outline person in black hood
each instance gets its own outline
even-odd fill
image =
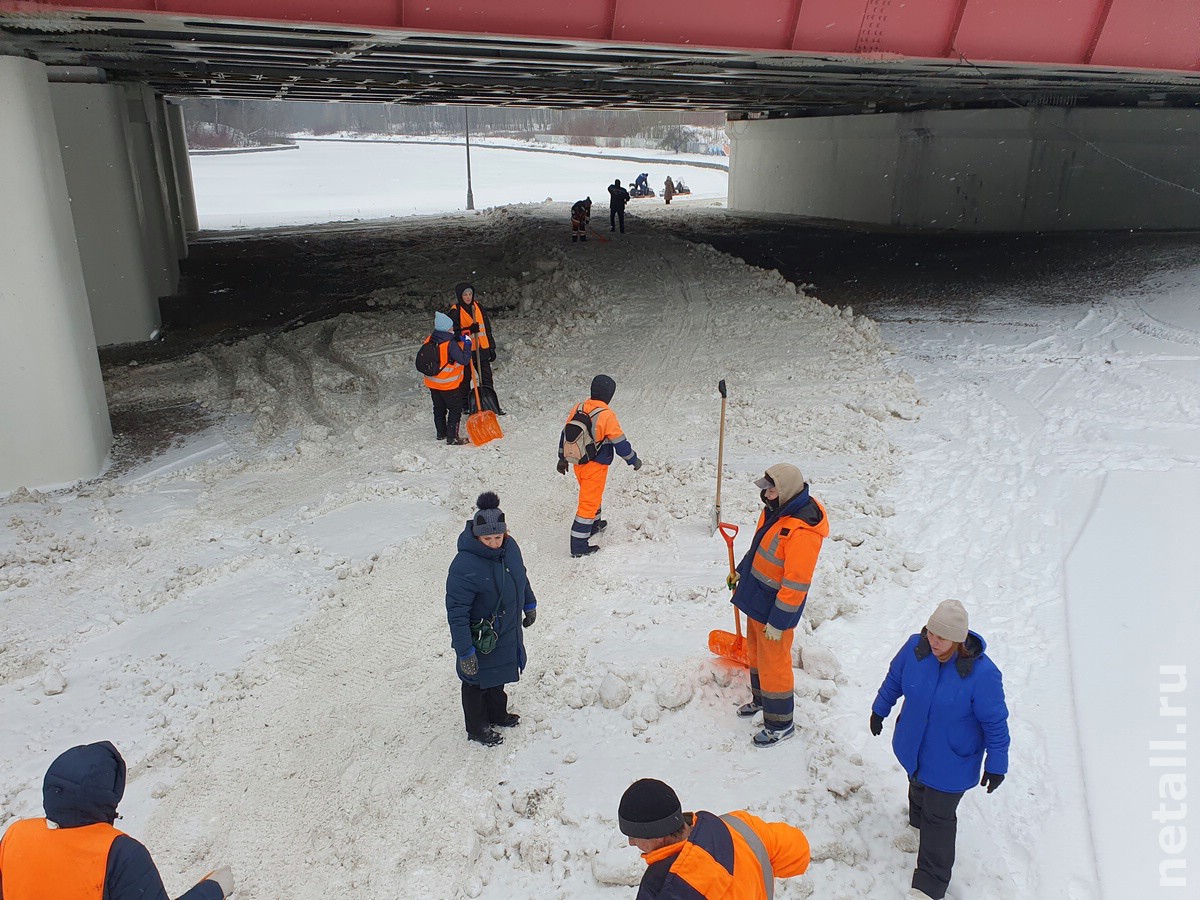
[[[625,233],[625,208],[630,199],[630,193],[621,186],[621,182],[618,178],[608,189],[610,200],[610,231],[616,231],[618,219],[620,224],[620,232]]]
[[[162,879],[147,849],[140,842],[112,827],[126,784],[126,764],[114,745],[106,741],[73,747],[54,759],[47,771],[43,785],[44,818],[21,819],[10,825],[0,840],[0,900],[169,900]],[[228,867],[221,867],[208,874],[178,900],[222,900],[234,891],[233,877]]]
[[[477,363],[475,376],[481,389],[495,399],[492,364],[497,358],[493,329],[490,317],[478,301],[472,283],[462,282],[454,287],[458,302],[450,308],[449,315],[458,334],[469,334],[474,352],[474,359]],[[468,380],[464,380],[464,408],[469,408],[471,386]],[[497,415],[506,415],[497,402],[495,411]],[[489,400],[485,396],[484,404]]]
[[[579,499],[570,534],[570,551],[573,558],[583,557],[599,550],[598,546],[589,543],[590,537],[607,528],[607,522],[599,516],[609,467],[618,454],[637,472],[643,464],[625,436],[615,413],[608,405],[615,393],[615,379],[601,373],[593,378],[590,387],[590,398],[572,407],[559,438],[557,472],[565,475],[572,463],[579,486]]]

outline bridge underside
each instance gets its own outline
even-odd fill
[[[1022,105],[1051,106],[1185,106],[1200,103],[1200,59],[1173,71],[1096,66],[1096,45],[1087,50],[1088,64],[989,61],[960,52],[899,55],[880,40],[851,34],[847,52],[723,48],[627,40],[602,41],[274,21],[105,10],[64,12],[47,5],[0,3],[0,55],[23,55],[55,67],[94,67],[111,80],[141,82],[163,95],[261,99],[553,107],[711,109],[739,116],[798,115]],[[971,46],[961,32],[954,47]]]

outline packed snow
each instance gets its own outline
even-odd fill
[[[778,884],[777,898],[902,898],[917,850],[904,814],[906,781],[884,737],[869,736],[869,704],[894,652],[946,596],[962,599],[1005,677],[1013,742],[1009,778],[994,795],[972,790],[963,801],[951,898],[1157,896],[1161,848],[1160,775],[1148,741],[1184,741],[1159,699],[1183,708],[1195,689],[1164,694],[1159,666],[1195,666],[1197,564],[1191,522],[1200,497],[1200,267],[1180,262],[1134,292],[1061,303],[997,297],[962,314],[936,306],[895,308],[873,321],[661,227],[679,216],[724,216],[719,195],[631,203],[629,233],[574,246],[566,239],[569,201],[601,192],[614,173],[596,160],[557,158],[531,175],[513,153],[496,163],[507,184],[545,190],[554,200],[493,208],[378,226],[411,239],[409,253],[379,256],[373,308],[161,362],[105,371],[112,408],[188,409],[198,426],[168,451],[68,491],[19,490],[0,500],[0,822],[40,812],[40,777],[55,754],[80,741],[114,740],[131,766],[122,827],[147,843],[176,893],[221,861],[234,867],[240,897],[631,898],[644,865],[615,827],[618,796],[639,776],[668,780],[689,809],[744,809],[803,827],[814,848],[809,873]],[[710,534],[722,377],[729,382],[722,507],[744,553],[760,503],[751,481],[773,462],[797,463],[830,513],[831,529],[797,639],[797,739],[759,751],[733,709],[748,698],[745,674],[707,653],[708,631],[733,628],[723,539]],[[442,596],[456,537],[482,490],[496,490],[539,597],[539,620],[526,634],[530,665],[509,694],[522,722],[497,749],[466,742]],[[393,166],[389,197],[413,196],[412,177],[426,150],[333,145],[192,162],[207,223],[297,223],[368,208],[373,166]],[[480,448],[437,444],[413,354],[458,280],[471,280],[495,319],[504,439]],[[576,483],[554,472],[557,431],[598,371],[616,377],[615,408],[644,468],[613,467],[599,554],[577,561],[567,554]],[[313,151],[326,178],[285,203],[287,166]]]

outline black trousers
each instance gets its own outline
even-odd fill
[[[459,431],[459,425],[463,408],[463,393],[459,387],[452,390],[440,390],[430,389],[433,406],[433,414],[437,439],[444,439],[448,436],[457,436]]]
[[[610,230],[616,230],[618,216],[620,224],[620,232],[624,233],[625,229],[625,210],[623,206],[620,208],[610,208]]]
[[[957,821],[956,810],[964,794],[941,792],[910,778],[909,787],[909,822],[920,830],[920,841],[916,866],[911,885],[935,900],[945,898],[955,857]]]
[[[462,703],[467,734],[480,735],[489,730],[493,724],[497,724],[504,721],[508,715],[508,698],[503,686],[482,689],[474,685],[462,682]]]

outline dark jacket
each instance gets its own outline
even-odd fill
[[[591,210],[591,203],[582,200],[574,203],[571,209],[572,218],[577,220],[584,221],[590,218]]]
[[[924,628],[920,634],[913,634],[896,655],[872,705],[873,712],[886,719],[898,697],[905,697],[892,740],[895,755],[910,777],[936,790],[952,793],[963,792],[979,784],[985,749],[987,753],[986,772],[1007,774],[1009,741],[1006,708],[1001,672],[986,654],[986,643],[978,634],[969,631],[962,655],[955,655],[943,664],[933,654]]]
[[[610,196],[610,209],[623,210],[630,199],[629,191],[614,184],[608,186],[608,192]]]
[[[46,818],[62,828],[73,828],[102,823],[112,824],[125,787],[126,766],[117,749],[108,741],[73,747],[61,755],[51,765],[44,778],[43,799]],[[119,834],[110,845],[104,877],[103,900],[169,900],[160,875],[148,851],[140,842],[125,834]],[[223,893],[215,881],[203,880],[181,896],[180,900],[221,900]],[[32,898],[6,896],[0,887],[0,900],[36,900]],[[64,858],[63,865],[70,865],[71,861]],[[0,871],[0,886],[4,881]]]
[[[526,663],[526,654],[523,641],[522,612],[536,608],[536,598],[528,580],[520,548],[509,534],[499,549],[488,548],[472,534],[472,524],[469,520],[457,541],[458,552],[449,569],[446,586],[446,605],[452,645],[458,658],[467,655],[473,648],[470,624],[496,616],[494,627],[498,636],[497,644],[490,654],[477,654],[478,674],[468,679],[456,665],[460,679],[484,689],[517,681]]]
[[[463,345],[452,332],[434,330],[431,334],[433,342],[439,344],[449,342],[448,350],[449,358],[454,362],[465,366],[472,358],[472,354],[465,349]]]

